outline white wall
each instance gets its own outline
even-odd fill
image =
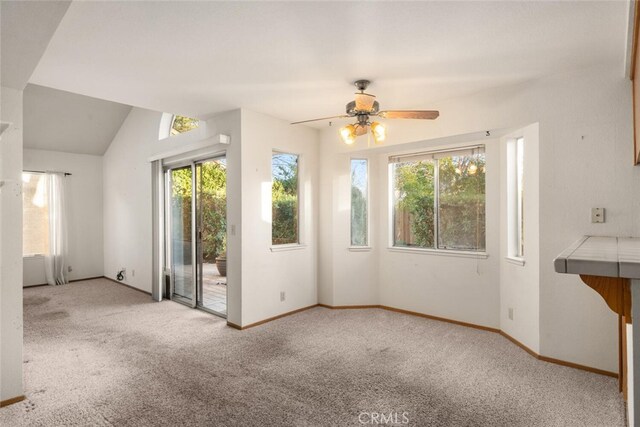
[[[305,126],[292,126],[287,122],[266,115],[242,109],[242,227],[243,231],[242,248],[242,326],[317,303],[317,248],[318,132]],[[300,155],[299,177],[300,241],[302,245],[294,250],[271,251],[271,206],[272,154],[274,150]],[[285,291],[286,301],[280,302],[280,291]]]
[[[540,247],[539,208],[540,204],[539,183],[540,179],[539,148],[539,130],[537,124],[532,124],[500,139],[501,162],[500,203],[500,216],[501,220],[500,235],[500,329],[535,352],[540,352]],[[516,228],[516,224],[509,225],[508,204],[507,145],[518,137],[524,137],[523,201],[524,207],[524,264],[520,265],[509,260],[509,227]],[[513,320],[508,317],[510,307],[513,309]],[[515,195],[515,185],[513,189]]]
[[[382,244],[379,235],[378,227],[380,211],[378,207],[386,206],[384,197],[380,191],[382,183],[379,182],[380,170],[378,159],[375,153],[360,151],[347,154],[335,152],[327,147],[335,143],[337,128],[333,128],[330,133],[323,132],[320,153],[320,173],[319,240],[318,303],[334,306],[379,305],[379,272],[376,266],[378,262],[378,254]],[[369,172],[369,249],[350,250],[351,173],[350,166],[352,157],[368,159]]]
[[[37,286],[47,284],[45,268],[45,258],[41,255],[36,255],[32,256],[23,257],[23,287]]]
[[[75,280],[103,276],[104,259],[103,252],[103,187],[102,156],[89,155],[40,150],[25,149],[23,153],[24,170],[51,171],[61,171],[73,174],[65,178],[67,186],[68,216],[69,260],[67,264],[73,268],[67,277],[71,280]],[[47,283],[44,274],[44,259],[40,257],[30,257],[24,259],[24,286]]]
[[[487,247],[488,258],[484,259],[390,250],[389,229],[390,224],[388,154],[407,151],[407,146],[389,148],[393,143],[366,149],[366,137],[360,138],[356,143],[360,150],[344,153],[341,145],[335,128],[323,133],[321,175],[322,183],[320,248],[321,258],[319,297],[320,303],[336,306],[363,305],[382,305],[498,328],[499,298],[499,141],[494,138],[476,140],[477,136],[412,143],[409,152],[474,144],[485,144],[487,161],[486,189]],[[350,159],[366,157],[370,160],[370,204],[371,226],[369,251],[350,251]]]
[[[584,234],[638,235],[640,200],[633,192],[640,183],[640,169],[631,167],[632,136],[629,82],[613,71],[595,68],[486,91],[466,98],[447,101],[435,106],[442,114],[436,122],[390,121],[387,147],[410,143],[429,145],[438,138],[447,138],[448,144],[470,141],[460,136],[490,129],[517,129],[532,123],[539,123],[540,200],[539,205],[540,228],[539,301],[539,332],[536,332],[535,303],[518,293],[520,285],[535,293],[535,272],[519,278],[501,267],[499,208],[499,167],[488,171],[488,259],[482,260],[399,253],[387,251],[386,168],[381,153],[371,152],[372,180],[372,224],[379,218],[379,227],[372,229],[371,252],[348,252],[348,157],[362,149],[346,147],[339,141],[334,127],[322,132],[320,154],[312,141],[315,131],[291,126],[263,115],[243,110],[241,130],[233,129],[242,148],[241,179],[241,202],[232,218],[242,212],[242,258],[249,263],[238,266],[243,288],[236,288],[244,300],[243,311],[229,321],[244,325],[314,303],[315,276],[319,278],[318,302],[336,305],[382,304],[509,330],[502,320],[506,309],[500,303],[510,304],[518,294],[516,321],[510,332],[543,355],[612,371],[617,370],[617,338],[615,317],[595,293],[573,276],[555,274],[551,260],[566,246]],[[137,270],[136,278],[129,276],[129,284],[151,291],[151,171],[147,160],[152,154],[179,146],[178,141],[157,142],[160,114],[134,108],[105,156],[105,273],[113,278],[119,266]],[[303,225],[303,240],[309,247],[291,252],[270,252],[270,155],[272,148],[302,153],[303,175],[304,209],[308,216]],[[590,224],[588,211],[593,205],[607,208],[606,224]],[[499,146],[488,147],[487,159],[499,164]],[[314,171],[304,166],[320,164],[320,192],[314,182]],[[315,240],[313,211],[319,212],[319,239]],[[279,302],[279,291],[287,292],[287,302]],[[319,249],[317,268],[314,253],[316,243]],[[499,284],[511,282],[511,289]]]
[[[104,270],[107,277],[114,278],[121,267],[127,267],[127,284],[151,293],[152,283],[152,184],[150,159],[164,155],[180,156],[179,152],[200,148],[212,135],[223,133],[231,136],[231,144],[218,146],[227,153],[228,277],[228,322],[242,326],[317,303],[316,277],[317,273],[317,206],[318,132],[303,126],[290,126],[287,122],[247,110],[237,110],[216,116],[206,122],[206,129],[199,133],[187,133],[158,141],[158,134],[162,113],[134,108],[129,115],[104,156]],[[271,157],[273,149],[301,154],[300,182],[301,190],[301,249],[281,252],[271,252]],[[280,302],[280,291],[286,294],[285,302]]]
[[[152,175],[150,158],[164,155],[169,155],[213,145],[207,138],[218,133],[230,134],[232,143],[228,146],[220,146],[220,150],[227,150],[228,173],[227,178],[229,228],[236,224],[237,234],[228,236],[228,320],[237,324],[241,324],[240,299],[240,249],[241,229],[239,221],[235,224],[233,218],[240,218],[240,160],[240,110],[221,114],[204,123],[196,130],[158,141],[162,113],[138,108],[133,108],[103,157],[104,201],[104,275],[114,280],[120,268],[124,267],[128,270],[124,283],[147,292],[152,291]]]
[[[540,353],[547,356],[611,371],[617,371],[617,330],[616,317],[597,294],[573,275],[555,274],[551,260],[566,247],[584,234],[640,235],[640,198],[636,195],[640,184],[640,169],[632,166],[631,84],[616,70],[592,68],[573,73],[559,74],[535,81],[484,91],[473,96],[448,101],[434,106],[442,113],[435,122],[403,121],[388,121],[388,146],[495,129],[515,129],[534,123],[539,123],[540,199],[540,252],[539,285]],[[320,300],[339,305],[335,298],[338,289],[353,286],[348,282],[335,280],[334,272],[340,269],[334,258],[327,262],[337,230],[336,223],[340,208],[334,203],[331,213],[321,208],[321,243]],[[323,163],[321,169],[323,186],[332,181],[332,170],[325,161],[333,162],[338,154],[354,151],[339,141],[336,128],[328,128],[322,135]],[[462,301],[440,298],[439,313],[470,313],[454,319],[487,325],[489,319],[472,299],[462,300],[465,307],[455,308]],[[428,297],[417,284],[397,289],[407,294],[397,297],[413,304]],[[605,224],[590,224],[589,209],[596,206],[606,207],[608,216]],[[450,267],[434,263],[431,277],[443,277]],[[394,280],[401,284],[415,279],[406,275],[400,267]],[[500,308],[489,323],[499,325]],[[343,252],[342,265],[348,266],[351,256]],[[498,247],[490,256],[500,256]],[[471,265],[461,269],[469,274]],[[372,263],[367,268],[375,270],[377,266]],[[499,307],[499,302],[491,302],[492,307]],[[371,300],[372,296],[367,294],[362,299]],[[327,198],[324,187],[322,202]],[[378,242],[379,248],[384,248],[384,242]]]
[[[23,395],[22,372],[23,315],[22,292],[22,183],[21,179],[23,147],[22,124],[22,105],[23,95],[22,91],[0,87],[0,120],[12,123],[12,127],[3,133],[0,143],[0,224],[0,401],[17,397]]]
[[[462,145],[485,145],[486,167],[485,201],[486,205],[486,259],[411,252],[400,249],[390,250],[391,243],[389,238],[391,218],[388,203],[380,202],[379,243],[381,249],[379,253],[378,266],[380,293],[380,303],[383,305],[495,328],[499,328],[499,172],[499,141],[495,139],[467,140]],[[379,156],[379,180],[378,193],[386,201],[390,198],[388,156],[384,154]],[[445,145],[424,143],[413,147],[414,150],[423,151],[428,148],[452,148],[461,144]]]

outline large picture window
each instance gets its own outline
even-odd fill
[[[368,246],[368,161],[365,159],[351,159],[351,246]]]
[[[278,152],[272,153],[272,245],[293,244],[299,243],[299,206],[298,167],[299,159],[298,155]]]
[[[390,157],[390,170],[392,175],[393,195],[393,246],[465,251],[485,251],[485,162],[484,147],[473,147],[453,151],[424,153]]]
[[[23,172],[22,176],[23,188],[23,256],[46,255],[49,253],[49,221],[48,194],[45,174],[37,173]]]

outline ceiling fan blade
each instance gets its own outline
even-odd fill
[[[359,111],[371,111],[373,107],[375,99],[374,95],[363,93],[355,93],[355,109]]]
[[[352,116],[346,115],[340,115],[338,116],[327,117],[321,118],[313,119],[301,121],[290,123],[292,125],[305,123],[318,121],[334,119],[348,118]]]
[[[386,111],[382,111],[378,113],[378,116],[389,119],[436,119],[439,115],[439,111],[433,110],[388,110]]]

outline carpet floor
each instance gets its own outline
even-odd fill
[[[99,278],[58,287],[25,288],[24,345],[25,401],[0,409],[0,426],[177,426],[181,425],[224,426],[351,426],[379,424],[425,426],[625,426],[624,406],[617,389],[617,379],[538,361],[498,334],[377,309],[333,310],[318,307],[244,331],[228,328],[224,320],[170,301],[155,303],[147,295]]]

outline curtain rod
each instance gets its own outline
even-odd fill
[[[23,170],[23,172],[32,173],[43,173],[41,174],[50,173],[60,173],[65,175],[66,176],[71,176],[72,174],[72,173],[56,171],[46,171],[28,170]]]

